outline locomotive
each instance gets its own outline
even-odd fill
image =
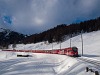
[[[78,48],[76,47],[70,47],[68,48],[61,49],[47,50],[14,50],[16,49],[12,50],[4,50],[2,51],[6,51],[19,52],[26,52],[37,53],[41,53],[54,54],[66,55],[76,57],[78,57]]]

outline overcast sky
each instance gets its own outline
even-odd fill
[[[0,0],[0,27],[8,28],[16,31],[19,32],[26,34],[30,34],[39,33],[48,29],[55,27],[56,25],[63,24],[69,24],[86,20],[98,17],[100,16],[100,0]]]

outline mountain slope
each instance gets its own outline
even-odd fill
[[[1,29],[0,34],[0,46],[2,47],[6,47],[10,44],[12,44],[21,43],[21,42],[25,37],[25,35],[12,31],[8,29],[5,29],[1,28],[0,31]]]

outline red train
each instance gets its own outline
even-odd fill
[[[78,48],[76,47],[71,47],[62,49],[49,50],[4,50],[2,51],[7,51],[20,52],[26,52],[39,53],[43,53],[54,54],[58,54],[72,56],[78,56]]]

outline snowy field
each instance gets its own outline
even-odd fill
[[[22,53],[16,52],[18,53],[12,52],[6,52],[0,51],[0,75],[95,75],[94,73],[90,72],[86,72],[85,69],[87,67],[95,67],[94,65],[87,63],[76,58],[69,57],[64,55],[49,54],[35,53]],[[83,57],[86,57],[94,59],[99,61],[100,59],[100,31],[95,31],[97,32],[85,33],[83,35],[83,45],[84,43],[83,52]],[[52,45],[53,45],[53,49],[57,49],[60,48],[60,44],[55,43],[51,44],[46,43],[46,44],[43,42],[39,42],[41,43],[31,44],[25,44],[27,45],[22,44],[18,44],[15,49],[21,49],[28,50],[26,49],[33,50],[44,49],[44,50],[48,49],[52,49]],[[80,56],[82,52],[81,37],[79,34],[78,36],[71,38],[72,42],[72,46],[74,46],[78,47]],[[70,40],[67,40],[61,43],[61,48],[65,48],[70,46]],[[30,57],[17,57],[17,54],[28,54],[32,56]],[[12,49],[11,45],[9,48],[10,49]],[[96,68],[93,69],[97,70]]]

